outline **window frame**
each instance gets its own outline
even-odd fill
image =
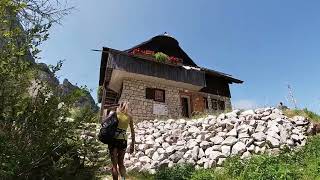
[[[204,105],[204,107],[206,110],[209,109],[209,105],[208,98],[207,97],[203,97]]]
[[[145,87],[145,98],[148,99],[158,102],[163,102],[164,104],[165,100],[165,90],[156,88],[151,88],[147,87],[146,89]],[[161,98],[159,98],[159,94],[156,93],[160,93],[159,92],[163,93],[161,94]]]
[[[165,102],[165,90],[161,89],[156,89],[155,87],[154,92],[154,101],[161,102]],[[157,98],[157,92],[161,92],[162,94],[162,98],[160,99]]]
[[[218,107],[218,100],[217,99],[213,99],[212,97],[211,101],[212,107],[211,105],[212,110],[216,110],[215,111],[219,110]]]
[[[225,101],[221,100],[219,100],[217,101],[218,105],[218,109],[221,110],[225,110],[226,109],[225,106]]]

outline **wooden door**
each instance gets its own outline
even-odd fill
[[[184,117],[190,118],[190,110],[189,112],[190,108],[190,101],[188,97],[181,97],[181,101],[182,115]]]

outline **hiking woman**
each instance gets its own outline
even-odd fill
[[[133,153],[135,140],[134,130],[132,117],[128,114],[128,102],[124,102],[119,105],[119,106],[116,111],[117,113],[117,117],[119,122],[115,137],[113,141],[109,146],[110,157],[112,162],[112,172],[113,180],[118,180],[118,176],[120,172],[121,180],[125,180],[126,174],[126,170],[124,164],[124,157],[126,152],[127,146],[127,136],[126,132],[129,125],[130,125],[132,142],[130,145],[130,154]],[[118,168],[119,166],[119,170],[118,172]]]

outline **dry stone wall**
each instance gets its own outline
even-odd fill
[[[291,149],[305,145],[307,138],[307,132],[311,130],[312,125],[305,117],[297,116],[291,119],[283,115],[282,111],[275,108],[264,108],[262,109],[250,110],[242,112],[235,110],[229,113],[221,114],[217,117],[211,115],[205,118],[189,120],[179,119],[178,120],[170,119],[166,121],[157,120],[140,122],[135,125],[135,134],[136,138],[135,153],[131,155],[125,154],[125,163],[129,170],[142,171],[148,171],[153,174],[156,168],[163,166],[171,167],[175,164],[187,163],[191,163],[197,168],[208,168],[216,166],[220,166],[227,157],[235,155],[240,155],[242,159],[249,157],[253,154],[266,153],[277,153],[283,148],[287,147]],[[132,140],[128,139],[129,144]]]

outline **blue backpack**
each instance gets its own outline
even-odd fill
[[[102,126],[98,135],[98,139],[103,143],[106,144],[110,144],[113,140],[114,137],[117,130],[118,125],[119,121],[118,122],[117,114],[116,112],[112,112],[102,121],[101,126]]]

